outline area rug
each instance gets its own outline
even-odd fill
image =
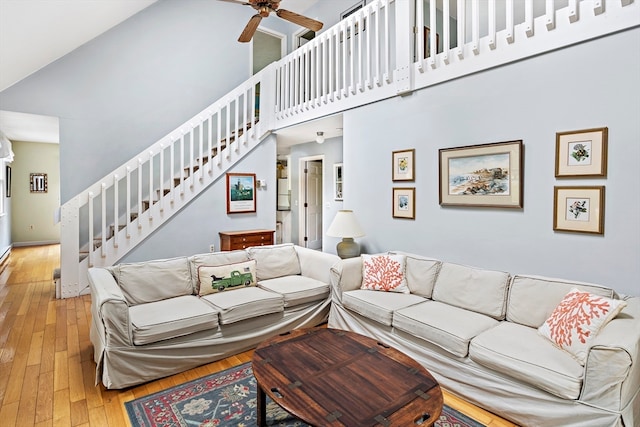
[[[250,362],[213,374],[125,403],[126,408],[132,427],[245,427],[256,426],[256,381],[253,375]],[[267,424],[276,427],[304,427],[308,425],[291,416],[267,397]],[[443,427],[481,427],[481,424],[451,408],[444,406],[441,417],[434,426]]]

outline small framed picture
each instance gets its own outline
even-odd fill
[[[415,181],[414,166],[415,149],[408,149],[406,150],[392,151],[392,181]]]
[[[415,188],[393,188],[393,218],[415,219]]]
[[[226,173],[227,205],[227,214],[238,213],[245,213],[256,212],[256,175],[248,173]]]
[[[598,128],[574,131],[556,133],[556,152],[555,177],[606,177],[607,169],[607,153],[608,131],[607,127]]]
[[[554,189],[554,215],[553,230],[558,231],[598,234],[604,234],[604,212],[605,186],[580,186],[572,187],[556,186]]]

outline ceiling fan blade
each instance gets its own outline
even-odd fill
[[[323,27],[323,23],[318,21],[290,11],[282,9],[278,9],[276,12],[277,16],[288,21],[307,28],[317,32]]]
[[[221,1],[227,2],[243,5],[253,6],[252,4],[247,1],[241,0],[218,0]]]
[[[249,42],[252,38],[256,31],[263,17],[259,14],[255,14],[249,21],[238,39],[239,42]]]

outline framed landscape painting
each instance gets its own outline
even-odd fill
[[[553,230],[560,231],[597,234],[604,234],[604,206],[605,186],[590,186],[568,187],[556,186],[554,189],[554,215]]]
[[[439,203],[443,206],[466,206],[512,208],[523,208],[523,173],[522,140],[513,141],[443,149],[439,149]]]
[[[243,213],[256,212],[256,175],[245,173],[226,173],[227,207],[227,214],[236,213]]]

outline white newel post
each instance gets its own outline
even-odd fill
[[[60,298],[71,298],[79,295],[79,265],[78,261],[79,255],[79,205],[77,197],[64,204],[61,208],[61,249],[60,253],[61,261],[61,289]]]
[[[396,87],[396,93],[399,95],[410,93],[414,88],[413,75],[413,65],[414,39],[413,35],[415,6],[414,2],[404,1],[395,1],[395,28],[393,29],[395,33],[395,44],[391,50],[395,50],[395,67],[393,75]]]

